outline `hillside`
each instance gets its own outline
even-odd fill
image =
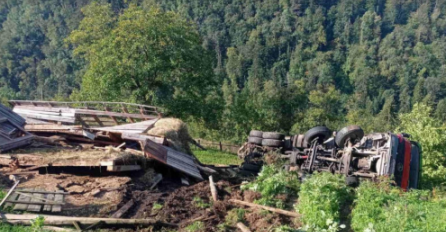
[[[233,0],[206,1],[192,0],[173,1],[157,0],[140,1],[108,1],[114,18],[119,16],[133,3],[138,4],[140,9],[147,12],[154,7],[176,12],[179,16],[192,22],[200,36],[200,43],[210,54],[209,59],[202,59],[197,63],[202,64],[200,75],[206,76],[206,91],[196,90],[189,96],[196,99],[181,99],[181,105],[156,99],[175,98],[174,90],[170,89],[171,78],[179,73],[169,73],[154,90],[150,84],[147,90],[153,92],[151,96],[134,97],[130,91],[111,97],[107,100],[129,99],[143,103],[156,103],[165,107],[170,114],[187,119],[196,134],[204,137],[240,140],[252,128],[290,132],[304,131],[313,126],[323,124],[335,129],[347,124],[358,124],[368,131],[380,131],[393,130],[400,123],[395,119],[397,114],[410,112],[415,103],[420,102],[433,106],[435,116],[442,121],[446,118],[446,90],[445,85],[446,55],[446,2],[435,0],[405,1],[347,0],[333,1],[287,0]],[[42,1],[18,0],[0,2],[0,95],[3,101],[10,98],[29,99],[62,99],[70,97],[73,90],[81,88],[82,81],[89,71],[89,60],[84,57],[73,56],[74,45],[65,40],[80,24],[92,1],[64,1],[60,0]],[[194,86],[198,82],[181,77],[182,86]],[[198,109],[192,104],[197,99],[203,99],[199,104],[209,110]]]

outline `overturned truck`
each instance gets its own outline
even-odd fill
[[[252,171],[259,170],[265,160],[277,159],[285,160],[284,168],[290,171],[298,171],[303,177],[314,172],[330,172],[345,175],[348,184],[355,185],[362,179],[376,179],[381,176],[393,177],[396,184],[404,189],[417,188],[420,181],[421,165],[421,148],[418,143],[410,140],[410,135],[406,134],[380,133],[375,133],[364,135],[364,131],[358,126],[348,126],[337,132],[333,132],[325,126],[319,126],[308,130],[305,134],[295,135],[286,138],[283,134],[272,132],[251,131],[247,142],[240,149],[237,155],[245,161],[241,168]]]

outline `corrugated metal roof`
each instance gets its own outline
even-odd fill
[[[177,170],[200,180],[204,180],[200,173],[196,164],[193,157],[189,155],[166,146],[161,145],[154,142],[147,138],[144,145],[144,151],[146,155]]]
[[[164,146],[165,149],[167,149],[167,165],[168,165],[189,175],[201,180],[203,180],[203,177],[202,177],[192,156],[183,153],[175,150],[169,147]]]
[[[20,116],[7,107],[1,104],[0,105],[0,118],[2,118],[3,117],[8,119],[15,124],[21,127],[23,127],[25,124],[25,119]]]

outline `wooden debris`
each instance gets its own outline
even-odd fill
[[[103,221],[99,221],[89,226],[84,230],[87,231],[94,229],[96,227],[98,227],[104,223]]]
[[[123,214],[124,215],[134,204],[134,202],[135,201],[131,200],[129,201],[117,211],[110,217],[113,218],[121,218]]]
[[[237,226],[242,232],[250,232],[252,231],[241,222],[239,222],[238,221]]]
[[[8,199],[8,202],[13,203],[19,203],[15,205],[13,209],[16,210],[21,210],[23,211],[27,209],[28,208],[28,204],[31,198],[27,196],[23,195],[19,195],[19,199],[18,197],[17,201],[9,201]],[[29,189],[24,189],[27,190],[31,190]]]
[[[41,228],[45,231],[49,231],[62,232],[72,232],[76,230],[74,230],[65,228],[50,226],[44,226]]]
[[[126,145],[125,141],[124,143],[123,143],[116,147],[116,149],[119,149]]]
[[[217,198],[218,193],[217,195],[217,190],[212,176],[209,176],[209,181],[211,193],[213,200],[215,203],[218,199]]]
[[[246,206],[254,208],[257,208],[266,210],[280,214],[292,217],[300,217],[300,215],[298,213],[284,210],[266,206],[256,204],[243,201],[235,199],[230,199],[229,202],[234,204]]]
[[[9,197],[14,191],[17,186],[20,182],[20,180],[16,181],[12,188],[11,188],[3,199],[0,203],[0,208],[3,204]]]
[[[74,221],[72,222],[74,226],[78,231],[82,231],[82,230],[78,222],[76,221]]]
[[[182,225],[186,225],[197,221],[206,221],[211,220],[217,217],[217,215],[215,215],[208,217],[205,215],[201,215],[203,216],[200,216],[196,218],[192,219],[182,223]]]
[[[70,226],[73,226],[73,220],[83,225],[91,225],[97,223],[102,220],[105,225],[123,225],[146,226],[150,225],[157,224],[174,227],[178,226],[175,224],[163,222],[153,219],[126,219],[104,218],[76,217],[56,216],[46,215],[24,214],[20,215],[14,214],[0,214],[0,220],[13,224],[31,225],[32,221],[31,220],[35,219],[40,216],[44,218],[44,225]]]

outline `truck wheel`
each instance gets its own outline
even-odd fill
[[[274,132],[264,132],[263,134],[263,138],[266,139],[282,140],[283,140],[285,136],[283,136],[285,135],[280,133]]]
[[[262,138],[263,134],[263,133],[262,131],[252,130],[251,130],[249,134],[249,137],[253,137]]]
[[[286,139],[284,142],[284,148],[287,150],[291,150],[293,146],[292,145],[292,140],[290,139]]]
[[[355,143],[359,141],[363,138],[364,134],[364,132],[359,126],[353,125],[352,126],[348,126],[343,128],[338,132],[337,133],[335,139],[336,144],[339,148],[343,148],[344,147],[346,142],[349,140],[353,143]]]
[[[311,143],[314,139],[318,138],[319,142],[322,142],[331,136],[331,130],[324,126],[317,126],[319,127],[315,127],[307,131],[304,136],[304,144],[306,143],[307,145],[311,144]]]
[[[263,139],[261,144],[263,145],[261,146],[276,147],[283,147],[283,141],[279,140],[269,139]]]
[[[262,138],[254,137],[248,137],[248,143],[259,145],[262,145],[262,140],[263,140]]]

